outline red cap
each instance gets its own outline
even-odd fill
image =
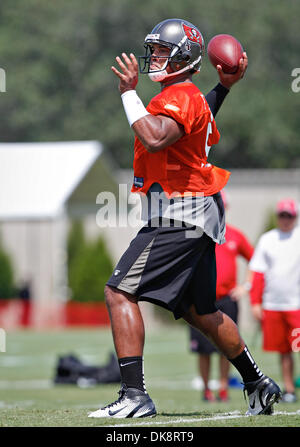
[[[277,207],[276,208],[277,214],[284,213],[284,212],[289,214],[294,217],[297,216],[298,212],[297,206],[296,202],[292,199],[283,199],[277,203]]]

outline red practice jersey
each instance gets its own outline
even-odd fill
[[[217,291],[216,289],[217,299],[220,299],[225,296],[236,286],[237,280],[237,257],[241,256],[249,262],[253,254],[254,249],[242,232],[227,224],[226,227],[226,242],[222,245],[216,245],[216,254],[217,276]]]
[[[204,95],[200,91],[193,83],[180,83],[164,88],[161,93],[154,97],[147,107],[147,111],[153,115],[167,115],[183,126],[185,133],[180,139],[171,145],[155,153],[149,153],[144,147],[139,139],[135,137],[134,156],[134,182],[132,191],[146,193],[153,183],[159,183],[167,194],[185,195],[189,193],[199,193],[205,196],[213,195],[222,189],[228,181],[230,173],[224,170],[207,163],[208,154],[211,146],[218,143],[220,136],[213,116]]]

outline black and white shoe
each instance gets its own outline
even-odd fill
[[[99,418],[130,418],[153,417],[156,415],[156,410],[153,402],[148,394],[138,389],[134,388],[128,388],[123,384],[119,392],[119,398],[114,402],[94,412],[90,413],[88,417]]]
[[[244,384],[244,394],[246,390],[247,391],[249,402],[249,408],[245,415],[258,415],[262,414],[269,415],[273,413],[273,404],[279,402],[281,399],[281,391],[279,387],[273,380],[266,376],[264,376],[258,380],[253,382],[249,382]]]

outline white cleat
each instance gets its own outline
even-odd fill
[[[88,417],[99,418],[131,418],[148,417],[152,417],[156,415],[156,410],[153,402],[148,394],[138,389],[132,388],[128,388],[123,384],[119,393],[119,398],[114,402],[100,409],[89,414]]]
[[[249,402],[249,408],[245,415],[258,415],[262,414],[269,415],[273,413],[273,404],[279,402],[281,399],[281,391],[279,387],[273,380],[266,376],[264,376],[258,380],[253,382],[249,382],[244,384],[244,392],[247,391]]]

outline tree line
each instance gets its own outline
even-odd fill
[[[167,18],[180,17],[192,22],[200,29],[207,43],[215,34],[226,33],[235,35],[248,53],[249,67],[245,78],[232,89],[217,117],[221,138],[219,145],[211,150],[210,161],[225,168],[300,168],[298,111],[300,95],[291,89],[293,69],[299,66],[300,43],[298,22],[300,7],[298,0],[253,0],[249,2],[208,0],[172,0],[144,2],[137,0],[87,0],[54,0],[50,1],[34,0],[0,0],[0,65],[6,72],[6,93],[0,93],[0,133],[2,142],[99,140],[122,168],[132,167],[133,151],[133,137],[122,108],[116,78],[110,68],[115,62],[115,57],[123,51],[143,55],[143,39],[158,22]],[[218,81],[217,73],[205,56],[201,72],[193,79],[205,95]],[[154,84],[145,75],[141,75],[137,90],[145,105],[159,90],[159,86]]]

